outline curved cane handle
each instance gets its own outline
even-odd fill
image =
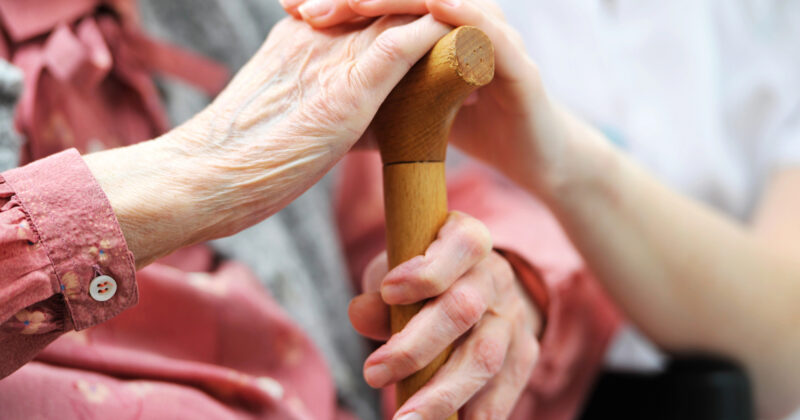
[[[372,125],[375,132],[383,163],[388,256],[390,268],[423,253],[435,238],[448,214],[444,166],[448,138],[453,120],[464,99],[477,88],[490,83],[494,74],[494,51],[491,42],[483,32],[474,27],[464,26],[452,31],[438,42],[429,53],[418,62],[392,92],[379,110]],[[397,384],[398,406],[404,402],[428,381],[449,356],[449,348],[426,367]],[[392,333],[400,331],[424,303],[394,306],[390,310]]]

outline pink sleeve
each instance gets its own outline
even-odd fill
[[[574,419],[602,362],[608,342],[619,324],[619,316],[547,208],[531,196],[482,166],[471,164],[448,175],[448,197],[450,209],[462,211],[481,220],[491,230],[495,248],[505,255],[536,302],[547,307],[541,308],[547,326],[541,341],[540,358],[526,390],[519,402],[512,418]],[[354,281],[358,280],[367,262],[384,248],[383,218],[380,162],[376,154],[355,153],[348,157],[341,169],[337,197],[337,216]]]
[[[66,331],[84,329],[113,317],[137,302],[134,262],[108,200],[78,153],[72,149],[1,174],[0,186],[0,378],[5,377],[29,361],[44,347]]]

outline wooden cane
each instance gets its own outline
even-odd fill
[[[490,83],[494,74],[494,49],[488,37],[476,27],[463,26],[452,31],[438,42],[429,53],[416,64],[392,92],[379,110],[373,124],[383,163],[384,191],[389,266],[392,268],[418,255],[422,255],[436,236],[448,215],[444,164],[448,137],[453,120],[464,99],[477,88]],[[447,359],[450,352],[449,348],[426,367],[397,384],[398,407],[424,385]],[[391,326],[393,333],[400,331],[425,302],[409,305],[392,306],[391,311]]]

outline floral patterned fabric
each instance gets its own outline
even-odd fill
[[[141,270],[134,284],[132,262],[104,196],[75,151],[69,151],[4,174],[6,203],[0,210],[0,250],[5,257],[0,274],[0,332],[0,369],[6,375],[36,355],[36,359],[0,381],[0,408],[12,418],[186,418],[336,419],[348,415],[337,406],[332,376],[321,355],[301,329],[284,312],[247,268],[230,260],[217,265],[209,248],[196,245]],[[549,213],[541,204],[482,169],[473,167],[453,176],[448,190],[453,208],[475,215],[488,225],[499,248],[520,258],[515,267],[518,273],[535,273],[525,283],[544,281],[550,300],[540,362],[514,413],[514,418],[568,419],[575,415],[601,361],[604,349],[618,322],[618,317]],[[368,258],[383,249],[382,208],[380,204],[379,169],[374,155],[352,155],[344,165],[339,190],[339,220],[351,268],[358,273]],[[93,302],[86,291],[86,283],[98,273],[117,278],[120,296],[103,303]],[[392,411],[391,391],[385,400],[387,417]],[[131,309],[136,300],[137,283],[141,302]],[[77,280],[77,284],[64,284],[64,278]],[[67,178],[46,174],[69,174]]]
[[[0,376],[5,376],[30,359],[45,345],[65,331],[83,329],[109,319],[137,302],[134,263],[107,199],[76,151],[71,150],[4,173],[0,185],[0,230],[2,274],[0,280],[0,321],[6,321],[0,330],[3,358],[0,364]],[[89,296],[89,282],[101,275],[109,275],[117,281],[118,289],[112,299],[100,303]]]
[[[107,200],[76,151],[58,152],[74,146],[81,152],[133,143],[159,135],[167,124],[150,72],[157,70],[179,75],[213,93],[226,73],[202,58],[151,42],[137,31],[131,0],[0,0],[0,23],[6,37],[0,37],[0,54],[25,71],[25,84],[16,122],[26,140],[23,162],[54,155],[2,174],[0,181],[0,378],[0,418],[231,419],[352,419],[339,403],[331,372],[319,350],[243,264],[220,261],[205,244],[179,251],[133,275],[133,262]],[[453,178],[449,191],[452,207],[474,215],[485,222],[536,300],[546,304],[547,330],[543,338],[541,361],[515,412],[516,418],[567,419],[573,416],[602,358],[603,349],[619,320],[551,216],[541,204],[475,166]],[[383,218],[379,169],[374,154],[350,156],[345,163],[338,192],[338,221],[355,284],[366,261],[383,249]],[[101,274],[114,278],[119,288],[113,298],[105,302],[94,301],[89,292],[90,281]],[[391,413],[391,392],[387,390],[386,415]]]

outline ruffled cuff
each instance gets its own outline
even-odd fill
[[[105,321],[137,303],[138,297],[135,279],[135,265],[109,201],[77,151],[72,149],[3,173],[6,183],[13,189],[33,231],[46,255],[55,273],[54,292],[63,294],[68,313],[75,330],[80,330]]]

